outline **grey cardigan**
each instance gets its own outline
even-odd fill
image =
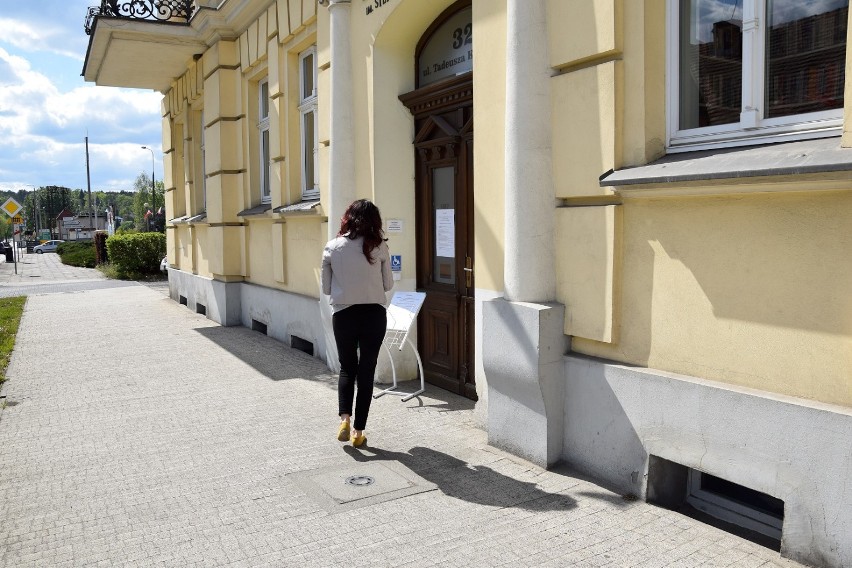
[[[389,249],[386,243],[382,242],[372,253],[374,263],[370,264],[363,253],[363,237],[351,239],[345,236],[340,236],[328,242],[323,250],[321,281],[323,293],[330,296],[330,302],[336,311],[352,304],[386,304],[385,292],[391,290],[394,283],[390,267]]]

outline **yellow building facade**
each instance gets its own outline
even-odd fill
[[[336,365],[327,301],[318,288],[321,252],[349,201],[366,196],[380,207],[395,264],[396,291],[426,291],[416,335],[427,383],[473,398],[490,443],[546,466],[560,461],[621,491],[668,506],[690,505],[779,542],[782,554],[823,567],[852,565],[852,161],[852,119],[848,1],[620,0],[196,0],[162,18],[114,13],[105,5],[92,16],[84,76],[97,84],[154,89],[163,92],[163,129],[170,297],[220,323],[250,327]],[[404,356],[400,369],[413,377],[417,366]]]

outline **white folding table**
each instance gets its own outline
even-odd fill
[[[392,386],[373,395],[375,399],[387,394],[402,395],[402,402],[407,401],[425,391],[424,373],[421,359],[416,346],[409,337],[410,331],[414,325],[418,314],[425,300],[426,294],[421,292],[395,292],[387,309],[387,321],[386,332],[383,344],[389,355],[393,376],[393,382]],[[397,347],[400,352],[406,343],[411,346],[417,360],[420,377],[420,389],[410,393],[399,391],[391,347]]]

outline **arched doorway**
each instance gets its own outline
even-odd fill
[[[418,348],[422,357],[426,381],[476,400],[473,362],[474,346],[473,165],[472,13],[470,0],[462,0],[449,7],[430,26],[419,41],[415,54],[416,89],[399,97],[413,114],[415,121],[415,197],[417,268],[417,288],[427,294],[418,322]]]

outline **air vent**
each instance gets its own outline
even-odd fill
[[[314,355],[314,347],[313,343],[297,336],[291,334],[291,347],[306,353],[312,356]]]

